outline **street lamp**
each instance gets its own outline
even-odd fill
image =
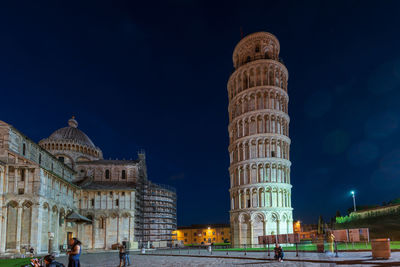
[[[354,212],[356,212],[356,207],[355,196],[355,192],[353,191],[349,192],[351,193],[353,198]]]

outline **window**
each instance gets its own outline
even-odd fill
[[[26,151],[26,144],[23,144],[23,151],[22,152],[25,157]]]
[[[53,162],[51,165],[51,171],[53,171]]]
[[[204,238],[204,241],[206,241],[206,238]]]
[[[275,157],[275,151],[271,151],[271,157]]]
[[[25,181],[25,170],[23,169],[21,169],[21,181]]]
[[[95,203],[95,199],[93,197],[91,200],[91,206],[94,207]]]
[[[221,235],[224,235],[224,232],[222,230]]]
[[[113,192],[110,192],[110,197],[114,196],[113,195]]]
[[[187,237],[187,233],[184,233],[184,236]]]
[[[248,56],[246,62],[250,62],[251,60],[250,56]]]
[[[23,188],[19,188],[18,191],[19,196],[20,195],[24,194],[24,189]]]
[[[63,214],[60,214],[59,217],[59,226],[62,226],[64,222],[64,219]]]
[[[122,196],[125,196],[125,192],[122,192]]]
[[[42,158],[40,153],[39,156],[39,164],[41,164]]]
[[[196,240],[198,239],[194,238],[194,242],[198,241]]]
[[[105,172],[105,178],[108,179],[110,178],[110,171],[107,169]]]
[[[213,241],[215,241],[215,237],[214,236]]]
[[[206,232],[203,232],[204,237],[206,234]]]
[[[258,46],[256,46],[255,51],[257,54],[260,50],[260,47]]]
[[[215,232],[213,232],[213,235],[215,235]]]
[[[59,159],[59,161],[63,163],[64,163],[65,159],[65,158],[61,156],[57,158]]]
[[[105,227],[105,221],[103,217],[102,216],[99,220],[99,229],[104,229]]]
[[[185,239],[184,242],[187,242],[187,239]]]
[[[196,234],[198,233],[194,232],[194,236],[198,235]]]
[[[121,178],[124,179],[126,179],[126,171],[124,170],[122,170]]]
[[[116,203],[115,203],[118,208],[119,205],[119,199],[116,199]]]
[[[102,194],[99,192],[97,192],[97,195],[100,196]]]

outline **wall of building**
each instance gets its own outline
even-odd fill
[[[192,244],[201,245],[213,243],[223,243],[226,241],[231,242],[231,229],[229,225],[221,226],[215,226],[209,225],[211,226],[195,227],[197,226],[189,227],[180,227],[173,233],[175,234],[174,239],[177,240],[182,241],[184,245],[188,245]]]
[[[165,246],[170,245],[172,230],[176,230],[176,193],[166,188],[156,186],[145,192],[142,184],[153,184],[148,181],[144,153],[140,151],[138,160],[103,160],[101,150],[97,147],[91,150],[74,146],[70,143],[66,142],[48,144],[43,142],[41,147],[7,123],[0,121],[0,254],[17,253],[24,247],[33,247],[36,252],[44,254],[50,251],[58,251],[67,245],[67,236],[77,237],[83,241],[83,249],[111,249],[112,244],[129,240],[131,248],[138,248],[138,242],[146,240],[155,242],[156,246]],[[83,153],[94,157],[88,161],[69,162],[61,162],[57,157],[60,152],[77,156]],[[67,218],[72,211],[88,218],[93,222],[75,223]],[[143,212],[144,205],[155,209],[157,215],[162,214],[156,220],[150,216],[154,210]],[[45,149],[50,144],[50,150],[58,155],[54,156]],[[142,229],[148,228],[145,235]]]

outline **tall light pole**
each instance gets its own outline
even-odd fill
[[[354,212],[356,212],[356,206],[355,197],[355,193],[356,192],[352,191],[351,192],[353,198]]]

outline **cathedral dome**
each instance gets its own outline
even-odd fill
[[[52,133],[48,138],[48,140],[55,141],[55,142],[60,141],[68,141],[89,147],[91,147],[95,148],[94,144],[91,140],[84,132],[77,128],[78,124],[78,123],[73,116],[68,122],[68,127],[61,128]]]
[[[78,123],[73,116],[68,122],[68,127],[61,128],[52,133],[49,137],[44,139],[39,142],[39,145],[43,148],[47,150],[62,161],[67,164],[74,168],[75,162],[80,161],[87,161],[98,160],[103,158],[102,151],[97,147],[94,144],[91,140],[84,132],[77,128]]]

